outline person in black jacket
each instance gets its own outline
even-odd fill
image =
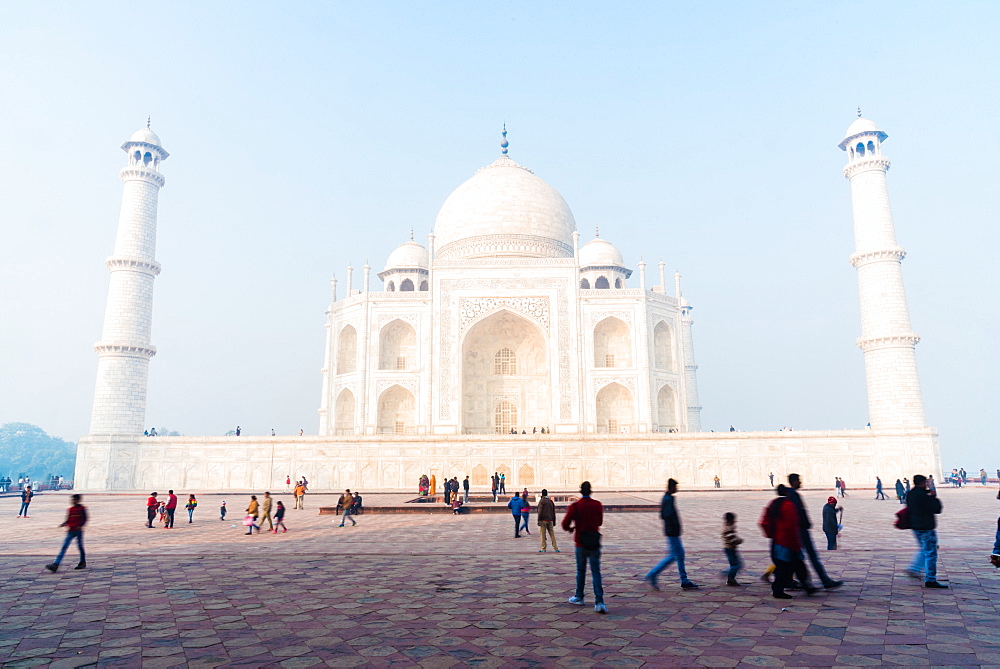
[[[910,525],[918,542],[919,546],[907,573],[914,578],[924,578],[926,588],[942,589],[951,587],[938,582],[936,577],[938,545],[936,531],[936,515],[942,513],[942,505],[935,493],[927,489],[927,477],[919,474],[913,476],[913,487],[907,495],[907,507]]]
[[[825,589],[834,589],[842,586],[844,582],[840,580],[835,580],[827,574],[813,544],[810,532],[811,524],[798,491],[801,487],[802,483],[800,475],[796,473],[788,474],[789,486],[787,492],[787,497],[796,507],[799,513],[799,530],[802,547]],[[843,492],[843,482],[840,488]]]
[[[685,553],[681,538],[681,525],[675,504],[674,496],[678,488],[678,482],[672,478],[667,482],[667,490],[661,501],[661,510],[660,515],[663,520],[667,546],[667,554],[657,565],[646,574],[644,578],[654,590],[659,590],[657,577],[667,566],[676,561],[681,582],[681,587],[685,589],[694,589],[699,587],[688,578],[684,561]]]
[[[838,516],[842,517],[843,509],[837,507],[837,498],[831,495],[822,509],[822,529],[827,538],[827,550],[837,550],[837,539],[840,529],[840,519]]]

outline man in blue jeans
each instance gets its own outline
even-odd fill
[[[913,487],[907,496],[907,506],[910,524],[919,545],[918,549],[908,570],[908,574],[915,578],[923,577],[925,588],[942,589],[951,587],[938,582],[936,574],[938,545],[936,530],[936,515],[941,513],[942,505],[935,493],[927,489],[927,477],[918,474],[913,476]]]
[[[561,524],[563,530],[574,532],[576,567],[576,585],[575,594],[567,601],[579,607],[585,604],[584,593],[587,565],[590,564],[595,600],[595,612],[605,615],[608,611],[604,601],[604,593],[600,565],[600,534],[599,530],[603,523],[603,505],[598,501],[591,499],[591,485],[589,481],[584,481],[580,488],[581,497],[569,506]]]
[[[514,519],[515,527],[515,533],[514,538],[520,538],[521,511],[524,505],[524,501],[520,495],[514,495],[509,502],[507,506],[510,509]]]
[[[1000,517],[997,518],[997,530],[993,550],[990,559],[992,565],[1000,569]],[[997,499],[1000,500],[1000,492],[998,490]],[[998,478],[1000,478],[1000,470],[998,470]]]
[[[76,494],[72,496],[72,505],[68,510],[66,520],[59,526],[67,528],[66,536],[60,552],[54,561],[44,567],[52,572],[56,572],[70,544],[76,539],[80,554],[80,560],[75,569],[86,569],[86,560],[82,538],[83,528],[87,521],[87,514],[86,509],[81,503],[81,495]]]
[[[661,501],[661,519],[663,520],[667,546],[667,554],[657,565],[646,574],[644,578],[654,590],[659,590],[658,581],[658,575],[668,566],[676,560],[682,588],[687,589],[695,589],[699,587],[688,578],[684,561],[685,553],[681,537],[681,525],[675,503],[674,496],[678,489],[678,482],[672,478],[667,482],[667,490]]]

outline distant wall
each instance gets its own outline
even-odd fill
[[[877,431],[812,431],[604,435],[561,435],[394,437],[103,437],[95,434],[80,439],[76,475],[77,490],[147,490],[172,488],[185,491],[259,490],[282,487],[287,477],[307,476],[311,490],[416,490],[419,475],[472,477],[474,486],[484,489],[493,471],[504,471],[510,486],[574,488],[583,480],[590,480],[597,489],[662,488],[670,476],[687,486],[709,486],[717,474],[725,487],[768,485],[767,473],[774,472],[777,481],[792,470],[803,475],[806,485],[832,485],[835,475],[845,479],[849,487],[871,485],[878,474],[889,487],[896,479],[918,473],[942,474],[937,431],[932,428]]]

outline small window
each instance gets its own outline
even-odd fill
[[[870,154],[874,154],[875,152],[875,146],[872,140],[867,143],[867,149]]]
[[[610,285],[608,279],[603,276],[599,276],[594,285],[595,289],[609,289]]]
[[[605,354],[605,367],[610,368],[615,368],[615,358],[614,354]]]
[[[865,154],[865,146],[863,142],[859,142],[856,147],[857,155],[862,158]]]
[[[395,421],[394,426],[394,431],[395,435],[405,435],[405,423],[402,421]]]
[[[407,361],[405,356],[398,356],[396,360],[396,371],[402,371],[407,369]]]
[[[582,289],[590,289],[590,284],[588,279],[587,278],[583,278],[580,283],[581,290]]]
[[[517,375],[517,363],[515,354],[510,348],[502,348],[495,355],[494,374],[499,375]]]

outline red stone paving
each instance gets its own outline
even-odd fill
[[[89,569],[76,572],[73,548],[56,575],[42,569],[59,548],[67,494],[45,493],[35,498],[29,519],[16,519],[17,497],[0,497],[4,546],[0,560],[0,659],[4,666],[200,667],[415,666],[423,667],[800,666],[1000,666],[1000,571],[987,563],[1000,508],[995,489],[942,490],[940,578],[955,586],[948,591],[928,591],[903,574],[915,546],[911,534],[890,527],[898,503],[871,500],[866,490],[847,498],[842,550],[822,553],[829,572],[848,581],[842,589],[779,603],[757,577],[767,563],[765,541],[754,525],[770,494],[758,492],[688,492],[679,497],[690,576],[704,587],[682,592],[670,568],[661,577],[662,592],[651,592],[639,578],[661,555],[663,540],[656,512],[607,514],[602,565],[609,615],[595,614],[589,589],[586,608],[567,604],[575,579],[571,537],[557,533],[563,553],[538,554],[537,533],[514,541],[510,518],[498,515],[362,515],[358,527],[339,528],[316,509],[334,503],[331,495],[310,495],[305,512],[288,509],[288,534],[245,536],[238,521],[248,495],[203,495],[192,525],[181,510],[175,530],[145,529],[142,495],[86,495],[92,519],[85,536]],[[727,588],[718,572],[725,566],[718,538],[723,511],[738,513],[746,568],[740,577],[747,587]],[[813,490],[804,496],[815,520],[828,493]],[[656,493],[632,494],[605,495],[607,501],[657,500]],[[367,504],[396,503],[402,496],[369,494]],[[227,499],[231,520],[220,523],[216,511],[221,499]]]

